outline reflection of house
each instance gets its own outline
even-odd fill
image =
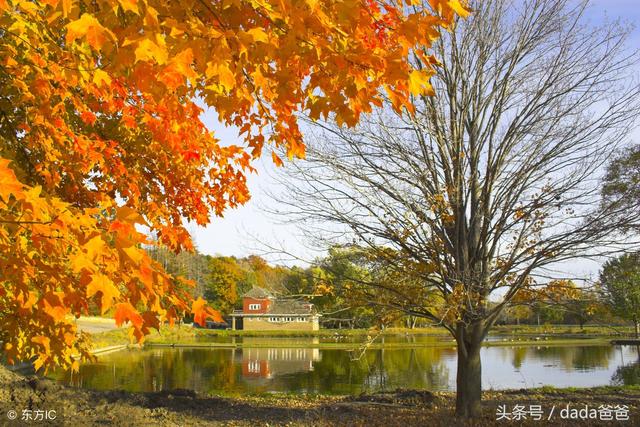
[[[297,372],[307,372],[313,370],[313,361],[320,361],[320,354],[318,349],[302,348],[242,348],[242,375],[246,378],[273,378],[274,376],[294,373]]]
[[[313,304],[302,301],[276,298],[264,289],[255,286],[243,296],[243,311],[232,313],[232,328],[236,329],[241,318],[243,330],[319,330],[319,316],[315,310]]]

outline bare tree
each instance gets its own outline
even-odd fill
[[[633,76],[638,56],[624,45],[630,31],[618,23],[595,27],[584,24],[587,4],[564,0],[472,0],[473,17],[459,21],[454,31],[444,33],[434,46],[440,65],[432,81],[437,96],[415,98],[415,114],[393,112],[387,104],[375,112],[356,129],[344,129],[328,122],[316,123],[308,134],[308,158],[285,168],[287,192],[278,198],[288,219],[299,219],[308,236],[325,245],[353,242],[379,250],[381,260],[418,277],[425,289],[438,291],[442,302],[439,306],[425,306],[411,286],[405,295],[401,285],[387,290],[398,297],[384,302],[408,314],[421,316],[443,325],[456,338],[458,350],[457,415],[469,417],[479,415],[481,394],[480,345],[497,318],[519,292],[531,291],[550,264],[600,252],[618,243],[615,231],[625,222],[638,221],[638,211],[619,215],[621,207],[613,203],[600,210],[599,179],[610,152],[627,138],[639,114],[640,89]],[[493,295],[500,303],[488,304]]]

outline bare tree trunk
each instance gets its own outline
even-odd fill
[[[635,335],[636,339],[640,339],[640,321],[636,319],[634,323],[635,323]]]
[[[480,324],[475,324],[466,328],[460,325],[456,332],[456,338],[458,345],[458,351],[456,391],[456,415],[460,417],[471,418],[481,417],[481,394],[482,386],[481,363],[480,352],[482,340],[482,329]]]

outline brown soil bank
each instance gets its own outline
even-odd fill
[[[0,367],[0,425],[139,426],[194,426],[215,425],[238,426],[390,426],[521,425],[640,425],[640,389],[620,390],[606,388],[572,391],[528,391],[486,392],[483,418],[472,422],[457,421],[453,416],[454,398],[452,394],[409,390],[354,397],[282,395],[227,398],[197,394],[188,390],[154,393],[103,392],[75,389],[34,377],[22,377]],[[577,416],[590,414],[583,409],[597,410],[602,405],[608,405],[611,411],[601,408],[597,419],[578,421],[561,418],[561,413],[569,403]],[[516,404],[525,408],[527,420],[506,421],[518,412]],[[531,405],[541,405],[543,419],[539,421],[532,420]],[[615,420],[623,415],[619,408],[627,406],[629,421]],[[498,412],[511,414],[497,422]],[[46,422],[47,414],[56,420]],[[550,422],[547,418],[555,405]],[[564,415],[571,416],[572,412],[566,411]],[[504,411],[497,411],[504,404]],[[21,421],[30,416],[31,420]],[[15,421],[8,420],[13,416]]]

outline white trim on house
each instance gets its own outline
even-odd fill
[[[311,317],[322,317],[322,315],[317,313],[310,313],[284,314],[262,313],[251,313],[235,312],[228,315],[231,317],[280,317],[278,318],[287,317],[294,317],[292,321],[296,321],[295,318],[298,317],[304,318]]]

